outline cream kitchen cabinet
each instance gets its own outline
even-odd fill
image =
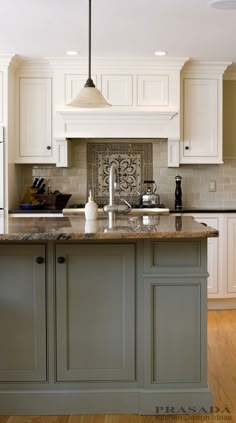
[[[227,236],[228,240],[227,245],[227,292],[230,294],[234,293],[236,297],[236,217],[235,215],[233,216],[228,216],[227,219]]]
[[[182,103],[181,107],[182,131],[180,146],[180,163],[185,164],[197,163],[214,164],[218,164],[223,163],[222,152],[222,124],[223,114],[222,83],[223,73],[228,64],[220,63],[221,64],[197,63],[193,63],[185,66],[182,73],[181,88],[181,97]]]
[[[236,306],[236,255],[236,213],[194,213],[196,214],[191,214],[195,220],[206,224],[219,230],[219,238],[208,238],[208,270],[209,274],[208,283],[208,299],[219,300],[217,304],[217,308],[231,307],[235,308]]]
[[[208,281],[208,292],[209,298],[213,294],[219,294],[219,283],[218,279],[219,269],[219,255],[218,251],[219,247],[219,238],[208,238],[208,270],[209,274]],[[196,221],[205,224],[219,230],[219,217],[211,217],[201,216],[195,215],[194,217]]]
[[[51,163],[56,161],[53,159],[52,132],[52,79],[49,77],[21,77],[18,79],[19,87],[19,102],[18,125],[18,146],[16,154],[16,163]]]

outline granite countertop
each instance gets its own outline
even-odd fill
[[[197,222],[191,217],[166,215],[154,216],[127,216],[118,217],[112,228],[108,227],[108,220],[106,217],[100,218],[96,221],[85,221],[84,216],[68,217],[47,217],[37,218],[31,217],[24,218],[12,217],[8,215],[4,219],[0,225],[0,241],[44,241],[55,240],[59,241],[70,240],[78,240],[95,239],[93,240],[125,239],[129,240],[136,239],[189,238],[195,238],[218,237],[218,231],[210,227],[201,224]]]
[[[170,213],[236,213],[236,208],[222,207],[214,207],[216,208],[208,207],[202,207],[204,206],[196,207],[184,207],[184,206],[180,209],[170,208]]]
[[[166,209],[165,208],[159,209],[163,214],[168,212],[171,213],[236,213],[236,208],[222,207],[204,207],[202,206],[198,207],[184,206],[180,209],[175,209],[173,205]],[[38,210],[37,209],[33,210],[10,209],[8,214],[29,214],[33,216],[36,214],[38,215],[45,214],[57,214],[59,215],[64,213],[63,210],[53,210],[44,209]],[[84,208],[80,207],[82,208],[77,209],[73,208],[68,208],[64,209],[64,211],[67,211],[69,215],[76,214],[84,214]],[[131,213],[144,213],[147,209],[143,208],[134,208]],[[149,209],[148,208],[148,213],[152,213],[155,214],[155,209]],[[103,209],[100,207],[99,212],[103,213]]]

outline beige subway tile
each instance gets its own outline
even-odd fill
[[[236,168],[224,168],[223,175],[226,176],[233,176],[231,177],[235,176],[236,178]]]
[[[228,184],[230,185],[225,184],[224,187],[224,191],[227,191],[236,192],[236,184]]]
[[[227,207],[230,208],[234,208],[236,212],[236,198],[235,200],[229,201],[224,201],[224,207],[227,208]]]

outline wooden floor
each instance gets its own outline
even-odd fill
[[[214,406],[220,408],[221,412],[211,415],[162,416],[115,415],[63,416],[0,416],[0,423],[139,423],[174,422],[227,422],[236,423],[236,310],[227,310],[222,311],[209,311],[208,316],[208,380],[213,393]],[[230,413],[222,412],[225,407],[229,409]]]

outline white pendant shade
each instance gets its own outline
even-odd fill
[[[208,0],[208,4],[213,8],[219,9],[226,10],[236,9],[236,0]]]
[[[84,108],[100,108],[111,107],[111,104],[107,102],[107,101],[103,96],[101,92],[95,87],[86,87],[82,88],[78,95],[68,104],[70,106]]]

